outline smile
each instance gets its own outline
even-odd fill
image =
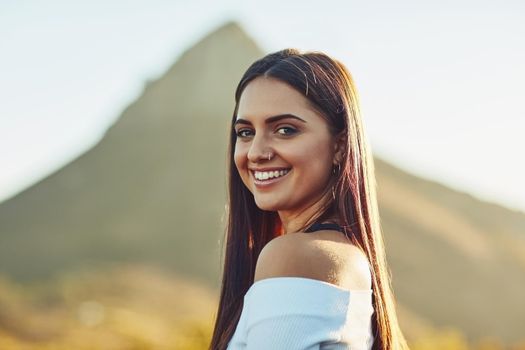
[[[254,178],[254,182],[256,186],[266,186],[275,183],[279,181],[288,174],[291,169],[279,169],[281,170],[259,171],[252,171]]]
[[[264,172],[258,171],[254,171],[254,177],[258,180],[266,180],[274,178],[277,178],[285,175],[288,173],[289,169],[284,169],[286,170],[262,171]]]

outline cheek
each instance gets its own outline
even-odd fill
[[[248,165],[247,153],[247,149],[241,146],[242,147],[235,147],[234,152],[233,159],[238,172],[242,182],[250,192],[252,191],[250,187],[250,176],[247,169]]]
[[[234,162],[242,178],[243,174],[243,169],[245,170],[247,166],[247,152],[241,147],[236,146],[234,150]]]
[[[331,164],[330,147],[324,142],[308,142],[297,145],[292,149],[288,151],[288,158],[292,163],[305,169],[309,169],[318,173]]]

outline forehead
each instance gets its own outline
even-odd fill
[[[238,108],[237,118],[249,119],[258,118],[286,113],[296,114],[304,118],[320,118],[316,110],[312,108],[307,98],[302,95],[301,93],[282,81],[273,78],[257,77],[246,86],[241,95]]]

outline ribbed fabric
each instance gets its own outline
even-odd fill
[[[372,348],[373,338],[371,323],[371,317],[373,313],[372,298],[372,290],[347,290],[333,284],[318,280],[300,277],[274,277],[257,281],[249,289],[245,296],[242,312],[234,334],[228,345],[227,350],[238,350],[242,349],[253,350],[336,350],[349,349],[356,350],[368,350]]]

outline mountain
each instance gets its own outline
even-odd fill
[[[222,220],[226,195],[226,145],[230,118],[233,111],[235,86],[249,64],[264,54],[254,41],[234,22],[229,22],[211,33],[181,55],[162,77],[145,85],[142,95],[126,108],[97,145],[51,175],[14,197],[0,204],[0,273],[22,281],[44,279],[61,272],[87,266],[102,266],[106,263],[120,262],[157,264],[187,276],[197,276],[213,290],[219,285],[223,230]],[[395,292],[402,309],[407,310],[402,323],[410,324],[410,317],[438,326],[455,326],[473,338],[489,335],[508,341],[520,339],[525,317],[525,302],[522,297],[525,291],[525,214],[484,202],[435,182],[416,177],[380,159],[376,159],[380,208]]]
[[[458,192],[438,183],[413,176],[383,161],[376,159],[379,203],[388,256],[393,276],[393,285],[399,302],[421,317],[440,327],[455,326],[474,339],[489,335],[509,341],[516,341],[523,337],[522,330],[525,323],[525,302],[521,296],[525,291],[525,215],[490,203],[483,202],[465,193]]]
[[[2,272],[24,279],[44,276],[66,267],[103,261],[146,259],[176,267],[188,273],[200,275],[209,280],[218,279],[219,272],[218,263],[219,241],[222,237],[221,217],[224,209],[226,144],[229,120],[234,108],[233,91],[242,73],[253,60],[260,56],[261,51],[235,23],[229,23],[214,32],[183,54],[161,78],[148,84],[139,98],[125,109],[118,121],[107,131],[101,142],[80,157],[18,195],[0,205],[0,268]]]

